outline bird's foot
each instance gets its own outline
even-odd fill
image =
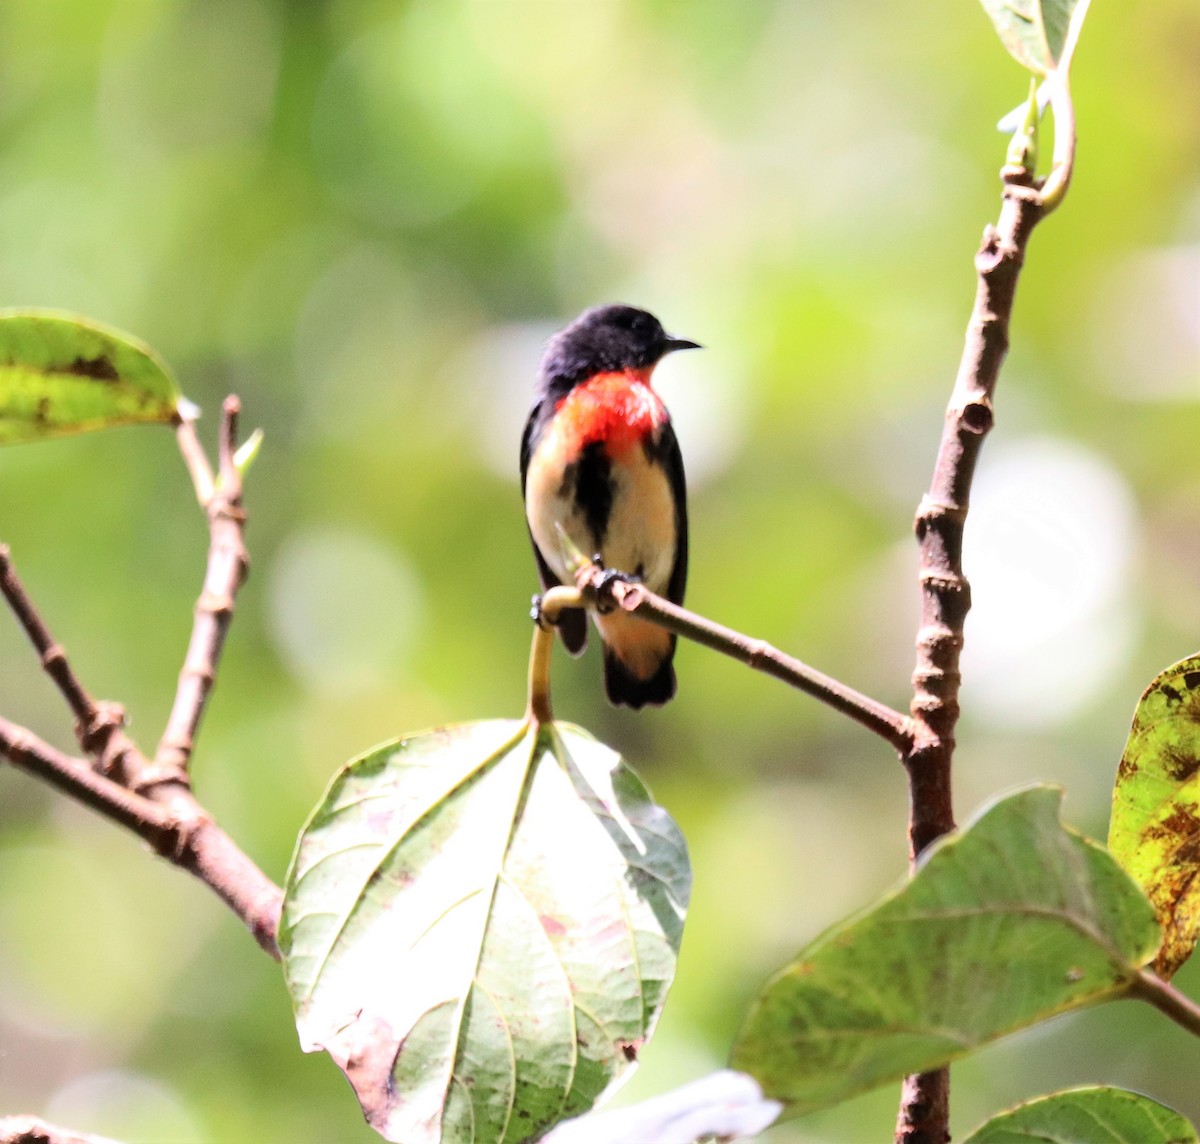
[[[613,569],[611,570],[604,570],[596,585],[596,592],[599,603],[597,609],[603,613],[615,610],[616,605],[611,596],[611,588],[614,583],[631,584],[641,583],[641,577]]]
[[[556,622],[551,620],[544,612],[542,606],[543,596],[535,594],[531,600],[530,617],[534,624],[544,630],[549,631],[556,627]]]

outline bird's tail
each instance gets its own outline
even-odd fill
[[[664,658],[654,673],[647,678],[638,677],[606,644],[604,651],[605,684],[607,695],[611,703],[637,709],[647,705],[662,705],[672,698],[676,691],[676,677],[670,653]],[[674,649],[674,641],[672,637],[671,653]]]

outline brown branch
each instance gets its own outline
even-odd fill
[[[183,417],[176,424],[176,433],[177,443],[192,481],[198,503],[203,507],[207,506],[214,493],[215,479],[211,465],[196,432],[194,417]]]
[[[86,760],[65,755],[23,727],[0,717],[0,753],[17,766],[45,780],[77,800],[155,844],[171,828],[168,813],[150,800],[102,774],[98,774]]]
[[[41,618],[16,574],[8,546],[0,543],[0,590],[37,653],[43,668],[55,684],[75,716],[77,737],[82,748],[89,753],[104,754],[113,732],[124,724],[124,714],[116,705],[99,703],[93,699],[76,676],[61,645],[56,643]]]
[[[912,862],[939,837],[954,829],[951,775],[959,708],[960,664],[965,619],[970,606],[970,587],[961,565],[963,535],[976,464],[984,438],[993,425],[993,392],[1008,346],[1008,329],[1018,277],[1032,229],[1044,214],[1029,171],[1006,167],[1001,212],[996,226],[987,226],[976,258],[977,291],[960,364],[948,406],[930,488],[918,508],[914,525],[920,551],[921,617],[917,636],[911,712],[915,733],[912,749],[904,756],[910,791],[909,839]],[[944,1069],[909,1077],[904,1086],[895,1137],[897,1144],[942,1144],[949,1139],[949,1073]]]
[[[804,692],[855,720],[884,739],[904,755],[912,747],[912,724],[904,715],[830,677],[760,640],[749,637],[698,615],[657,595],[639,583],[628,583],[591,564],[585,564],[577,575],[577,585],[591,596],[598,607],[618,607],[737,660]]]
[[[98,766],[65,755],[16,724],[0,719],[0,755],[142,837],[159,855],[202,880],[241,918],[265,950],[278,958],[275,937],[283,893],[215,823],[190,790],[185,766],[212,681],[232,612],[232,597],[245,574],[246,558],[242,540],[241,482],[234,460],[238,401],[233,397],[226,402],[221,434],[219,480],[209,484],[208,511],[212,536],[206,579],[174,707],[160,750],[165,760],[151,763],[125,731],[121,707],[93,700],[76,676],[62,648],[54,640],[16,574],[6,547],[0,545],[0,588],[45,666],[76,715],[79,744]],[[182,450],[198,492],[205,487],[207,463],[187,421],[178,427]],[[218,594],[229,603],[213,602]]]
[[[14,765],[49,782],[78,801],[143,838],[161,856],[205,882],[242,919],[266,951],[277,957],[275,933],[283,894],[216,824],[189,792],[174,791],[170,803],[138,793],[92,769],[86,761],[63,754],[26,729],[0,717],[0,754]]]
[[[177,779],[186,772],[194,746],[196,733],[213,686],[224,642],[232,619],[236,595],[249,569],[243,533],[246,518],[242,506],[242,478],[234,462],[239,404],[236,397],[228,397],[224,403],[219,446],[219,477],[214,483],[204,452],[197,453],[193,423],[184,421],[176,430],[180,447],[209,522],[210,544],[204,584],[195,608],[194,623],[173,706],[154,758],[157,777],[164,780]]]

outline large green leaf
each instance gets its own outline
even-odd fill
[[[170,422],[178,415],[179,390],[164,364],[150,348],[130,336],[81,317],[47,311],[0,311],[0,444],[30,441],[52,436],[135,422]]]
[[[975,1130],[962,1144],[1128,1144],[1199,1144],[1195,1128],[1180,1114],[1144,1095],[1113,1087],[1090,1087],[1070,1090],[1032,1100],[996,1116]]]
[[[1163,945],[1154,967],[1167,978],[1190,956],[1200,936],[1200,656],[1178,662],[1155,678],[1139,700],[1115,783],[1109,838],[1110,851],[1143,889],[1156,908],[1163,931]]]
[[[279,940],[303,1046],[326,1049],[346,1072],[372,1125],[389,1140],[412,1144],[434,1141],[516,1142],[532,1138],[560,1119],[581,1114],[634,1062],[657,1017],[673,975],[691,879],[685,845],[675,825],[616,754],[575,726],[489,721],[444,728],[383,745],[345,766],[302,831],[288,876]]]
[[[1104,849],[1064,827],[1058,819],[1061,790],[1043,786],[1021,791],[989,806],[973,825],[933,847],[911,881],[860,916],[827,932],[770,982],[755,1003],[733,1052],[733,1066],[758,1078],[766,1095],[789,1103],[793,1112],[825,1106],[906,1074],[936,1068],[993,1039],[1066,1010],[1122,994],[1132,974],[1152,957],[1160,936],[1151,905]]]
[[[1036,75],[1044,77],[1067,66],[1078,28],[1072,30],[1072,19],[1082,20],[1087,4],[1081,0],[980,0],[1007,50],[1022,64]]]

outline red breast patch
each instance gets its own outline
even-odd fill
[[[576,386],[557,404],[555,421],[566,438],[569,451],[573,453],[596,441],[606,442],[608,454],[620,453],[641,442],[668,419],[666,407],[648,383],[650,369],[637,371],[601,373]]]

